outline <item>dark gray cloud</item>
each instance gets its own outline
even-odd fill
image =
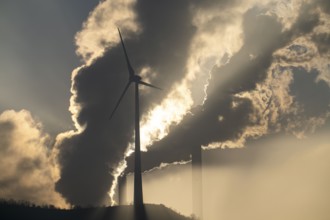
[[[315,6],[310,4],[303,4],[301,8],[300,7],[300,12],[296,22],[295,23],[292,28],[292,31],[299,35],[299,34],[303,34],[311,32],[319,23],[320,21],[319,15],[320,16],[315,10]]]
[[[315,70],[309,73],[302,69],[295,69],[294,74],[294,80],[290,87],[290,91],[297,101],[301,106],[306,116],[311,116],[311,117],[323,114],[330,110],[330,93],[329,86],[323,81],[317,81],[317,77],[319,73]]]
[[[321,54],[325,54],[329,53],[330,47],[329,49],[330,41],[330,35],[327,33],[320,33],[316,34],[313,34],[312,40],[314,41],[317,46],[318,50]]]
[[[316,4],[320,7],[321,10],[328,14],[330,14],[330,5],[329,1],[325,0],[316,0],[315,3]]]
[[[12,122],[8,121],[4,122],[1,122],[0,130],[0,134],[1,146],[0,144],[1,151],[8,150],[9,145],[10,146],[12,139],[12,133],[15,128],[15,126]]]

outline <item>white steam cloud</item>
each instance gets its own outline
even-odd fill
[[[123,29],[130,31],[130,33],[136,33],[139,29],[139,27],[135,20],[136,15],[135,14],[133,8],[135,1],[133,0],[106,0],[100,2],[98,6],[91,12],[81,31],[77,33],[75,40],[76,40],[77,50],[77,54],[83,58],[85,62],[89,64],[98,57],[102,56],[106,48],[108,48],[118,43],[118,34],[114,30],[117,26]]]

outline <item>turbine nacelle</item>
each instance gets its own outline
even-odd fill
[[[133,74],[135,75],[130,75],[129,81],[138,83],[141,82],[142,77],[141,77],[138,75]]]

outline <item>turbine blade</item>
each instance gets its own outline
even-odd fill
[[[127,66],[130,78],[131,77],[134,75],[134,71],[130,63],[127,53],[126,48],[123,41],[121,33],[119,28],[117,28],[118,30],[121,42],[124,52],[126,61],[127,62]]]
[[[143,85],[151,87],[156,89],[163,90],[160,88],[155,86],[148,83],[144,82],[140,80],[138,83]]]
[[[110,121],[113,116],[121,101],[123,97],[127,91],[129,86],[130,86],[131,82],[132,81],[129,81],[126,86],[119,99],[116,104],[116,105],[111,114],[109,118]]]

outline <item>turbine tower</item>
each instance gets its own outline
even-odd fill
[[[144,82],[140,76],[135,74],[135,72],[130,63],[128,56],[122,37],[119,27],[118,30],[119,34],[127,65],[129,77],[128,82],[115,106],[115,107],[110,116],[110,120],[112,118],[121,101],[129,87],[133,83],[135,83],[135,153],[134,184],[134,206],[139,210],[143,210],[143,198],[142,187],[141,164],[140,140],[139,110],[139,85],[143,85],[157,89],[161,89],[157,87],[148,83]]]

